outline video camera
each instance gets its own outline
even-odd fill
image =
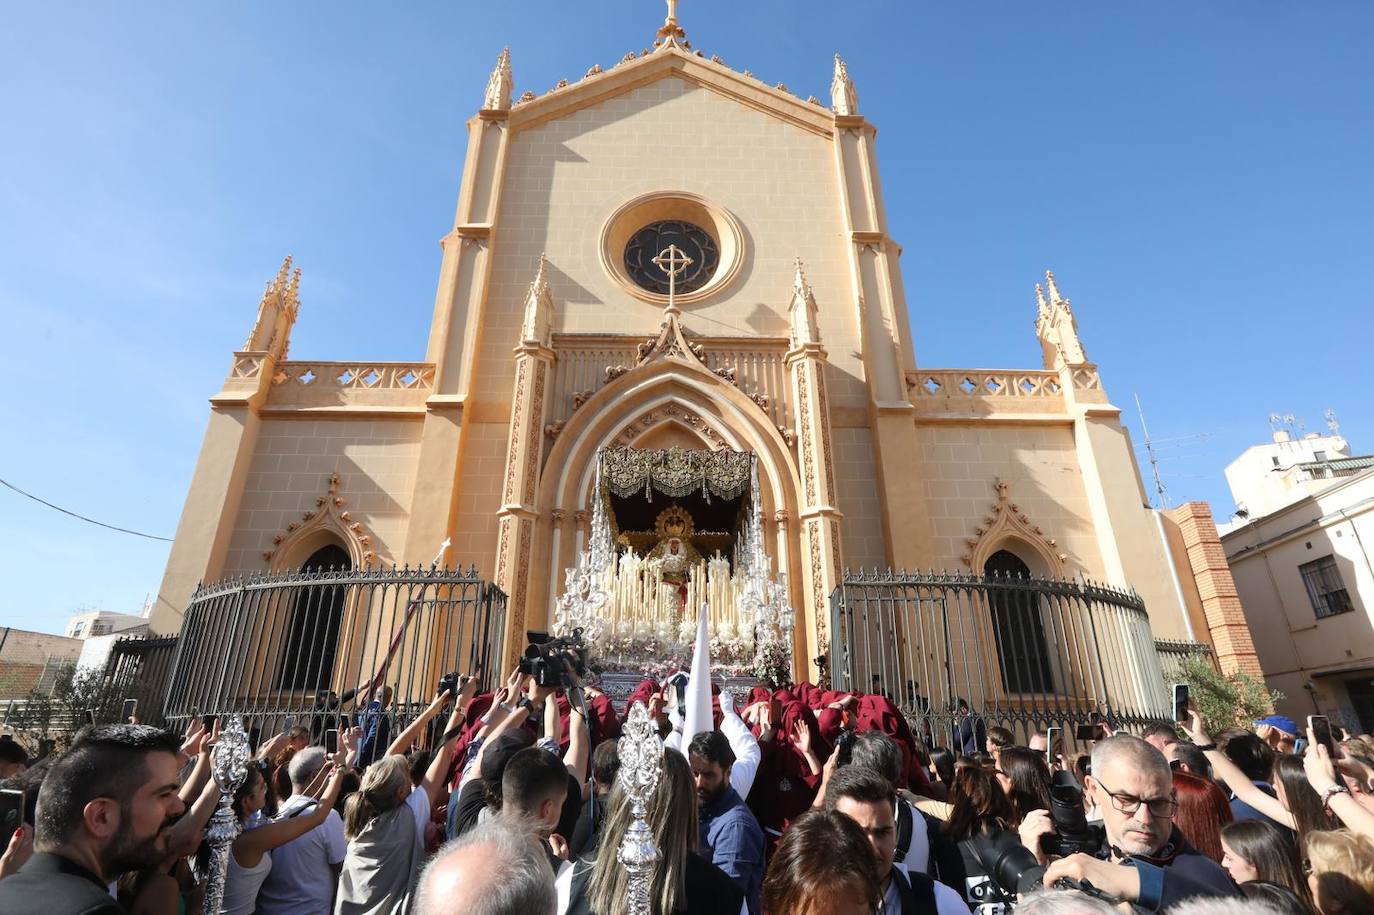
[[[585,676],[588,656],[588,650],[583,639],[583,630],[576,627],[571,635],[555,638],[546,632],[526,631],[529,643],[518,665],[519,672],[531,676],[535,684],[542,687],[568,687],[572,685],[564,665],[565,661],[569,662],[579,677]]]
[[[1057,772],[1051,787],[1050,813],[1056,833],[1042,837],[1041,850],[1049,857],[1062,857],[1080,852],[1094,854],[1102,848],[1106,840],[1103,826],[1087,823],[1083,807],[1083,792],[1070,772]],[[1025,848],[1014,833],[1000,832],[977,836],[972,840],[973,850],[992,884],[1005,896],[1013,899],[1042,885],[1045,869],[1039,865],[1033,852]],[[1073,888],[1095,896],[1099,893],[1093,887],[1067,880],[1057,882],[1057,888]]]
[[[1042,837],[1041,847],[1046,856],[1063,857],[1076,853],[1096,854],[1106,842],[1105,831],[1100,823],[1089,824],[1086,819],[1083,803],[1083,792],[1072,774],[1066,771],[1055,772],[1050,791],[1051,801],[1050,812],[1055,828],[1055,834]]]

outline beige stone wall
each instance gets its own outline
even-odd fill
[[[502,482],[504,478],[509,427],[507,422],[473,422],[465,425],[463,432],[465,437],[463,471],[459,488],[451,554],[463,565],[475,564],[483,576],[489,577],[494,574],[498,524],[497,511],[500,507]]]
[[[848,380],[837,376],[831,398],[860,403],[862,372],[855,359],[857,330],[848,295],[847,241],[843,238],[831,141],[670,75],[609,100],[513,134],[510,142],[502,201],[494,232],[494,261],[477,364],[479,398],[510,400],[513,360],[524,299],[541,252],[549,257],[555,332],[652,334],[660,324],[661,308],[633,298],[607,275],[599,259],[602,226],[619,205],[642,193],[675,190],[695,193],[732,212],[743,228],[747,247],[742,268],[733,283],[702,302],[684,307],[683,323],[689,332],[706,336],[785,336],[795,257],[802,256],[819,305],[822,340]]]
[[[327,492],[330,472],[342,476],[338,494],[346,500],[345,510],[371,534],[378,557],[385,562],[401,555],[404,545],[421,425],[417,420],[313,419],[269,418],[263,420],[233,530],[225,576],[264,571],[269,566],[262,553],[273,549],[273,536],[286,532],[288,524],[301,521],[302,513],[316,509],[316,499]]]
[[[919,428],[935,547],[932,565],[941,569],[969,571],[960,558],[969,552],[966,544],[999,497],[994,486],[997,477],[1010,483],[1010,499],[1048,537],[1056,540],[1070,575],[1081,570],[1090,577],[1102,578],[1100,557],[1079,466],[1071,425],[974,423],[969,425],[947,424],[926,425]],[[1031,557],[1015,550],[1039,573]]]
[[[873,437],[870,429],[863,427],[837,427],[832,430],[838,505],[845,518],[842,527],[842,541],[844,564],[851,568],[887,567],[888,563],[880,497],[874,473]]]

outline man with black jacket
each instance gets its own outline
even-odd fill
[[[1091,793],[1103,817],[1107,845],[1097,857],[1080,853],[1051,862],[1043,879],[1047,887],[1064,878],[1089,882],[1096,888],[1147,911],[1163,911],[1186,899],[1201,896],[1238,896],[1240,892],[1223,868],[1187,843],[1172,821],[1177,808],[1169,764],[1157,749],[1135,736],[1118,734],[1096,744],[1092,753],[1092,774],[1085,779],[1085,790]],[[1035,810],[1021,829],[1024,842],[1038,847],[1038,834],[1050,831],[1048,814]]]
[[[967,915],[968,907],[957,891],[919,871],[910,871],[894,862],[897,849],[896,793],[890,782],[872,770],[853,764],[838,769],[826,784],[825,808],[845,815],[856,822],[865,833],[877,859],[882,879],[883,898],[879,913],[884,915]]]
[[[179,796],[179,739],[170,732],[144,725],[123,724],[88,727],[79,732],[70,750],[52,765],[40,789],[36,816],[35,853],[18,873],[0,882],[0,911],[8,915],[116,915],[124,911],[107,889],[124,872],[140,870],[162,861],[167,855],[168,829],[186,808]]]

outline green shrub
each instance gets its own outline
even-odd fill
[[[1264,681],[1242,672],[1223,674],[1218,671],[1209,657],[1203,654],[1194,654],[1183,658],[1179,665],[1179,681],[1189,684],[1191,698],[1202,718],[1207,732],[1213,735],[1229,727],[1252,727],[1253,721],[1272,713],[1275,702],[1284,698],[1282,693],[1268,688]]]

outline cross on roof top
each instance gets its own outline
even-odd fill
[[[677,277],[681,275],[687,267],[694,263],[693,259],[674,244],[671,244],[652,259],[653,263],[669,277],[669,288],[668,301],[664,311],[671,314],[677,314],[678,310],[675,302],[676,282]]]
[[[691,265],[694,261],[673,243],[667,248],[662,251],[652,259],[653,263],[672,279],[680,275],[686,267]]]

